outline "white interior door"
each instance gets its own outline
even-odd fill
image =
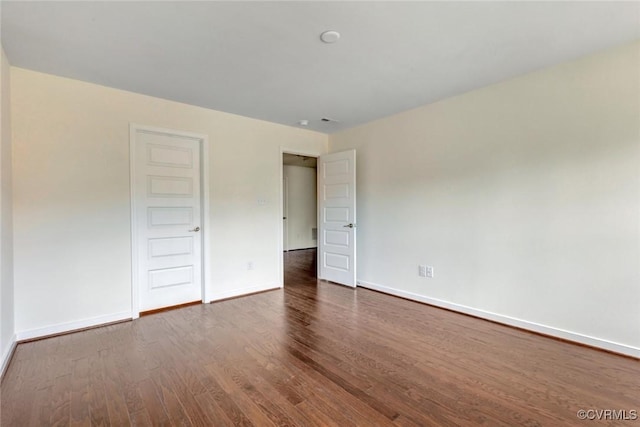
[[[139,312],[202,300],[202,259],[200,141],[196,138],[170,133],[136,129],[134,136],[134,169],[133,198],[136,226],[135,237],[137,257],[137,279]]]
[[[320,156],[318,164],[318,192],[320,236],[319,241],[318,272],[319,278],[353,287],[356,285],[356,165],[355,150],[349,150]]]

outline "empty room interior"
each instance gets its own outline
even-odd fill
[[[3,427],[125,425],[242,426],[489,426],[636,425],[640,409],[640,2],[220,1],[0,1],[1,66],[0,71],[0,423]]]

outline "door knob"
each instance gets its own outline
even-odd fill
[[[343,226],[344,227],[351,228],[355,228],[356,226],[355,224],[351,223],[348,224]]]
[[[188,231],[191,232],[198,232],[200,231],[200,227],[198,226],[193,229]]]

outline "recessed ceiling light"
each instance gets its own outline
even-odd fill
[[[334,43],[338,41],[340,37],[340,33],[336,31],[332,30],[331,30],[323,32],[320,36],[320,39],[325,43]]]
[[[304,119],[305,120],[299,120],[298,123],[300,126],[308,126],[309,122],[308,120]]]

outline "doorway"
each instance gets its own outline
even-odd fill
[[[284,283],[286,284],[288,274],[311,276],[315,278],[317,270],[316,265],[318,240],[317,215],[317,157],[283,152],[282,157],[282,170],[283,228],[282,226]]]
[[[355,288],[357,284],[356,239],[356,153],[354,149],[320,155],[290,151],[281,147],[280,169],[281,173],[280,203],[282,222],[279,239],[280,269],[280,284],[284,287],[285,279],[284,247],[291,251],[290,231],[286,232],[287,246],[283,241],[285,237],[284,221],[288,219],[284,211],[290,209],[291,197],[284,197],[285,186],[290,186],[290,181],[284,179],[284,154],[293,154],[299,157],[310,157],[316,159],[316,229],[315,278]]]

